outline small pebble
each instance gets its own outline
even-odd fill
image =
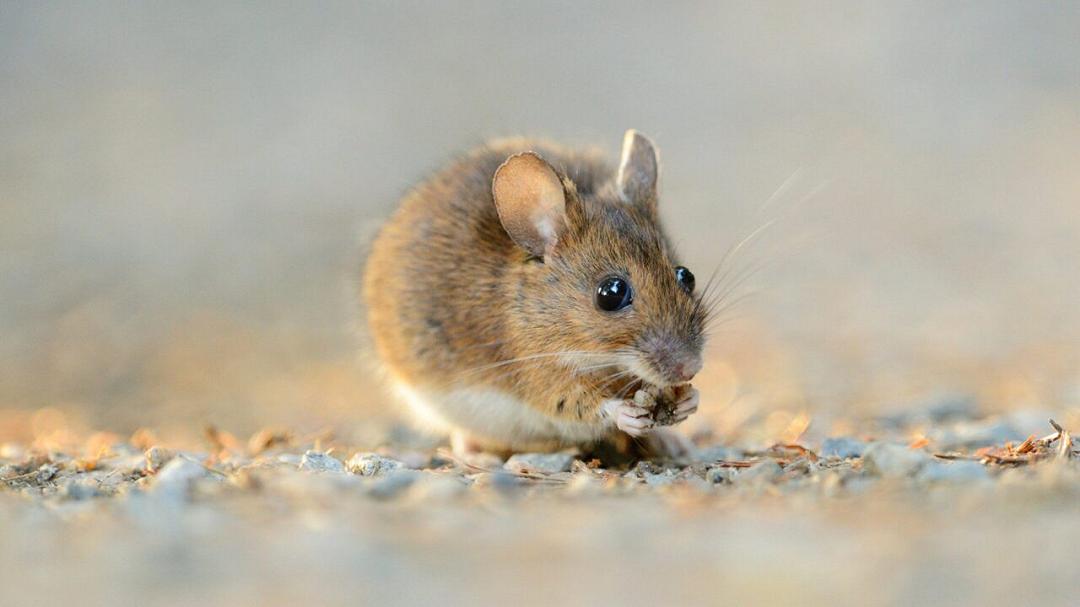
[[[55,477],[59,469],[55,464],[47,463],[38,468],[35,478],[38,483],[43,483],[48,481]]]
[[[677,479],[676,475],[671,471],[665,471],[664,473],[658,474],[651,474],[647,473],[643,475],[644,480],[647,485],[651,487],[659,487],[668,486],[674,483]]]
[[[779,478],[782,473],[782,469],[780,465],[773,460],[766,460],[755,464],[748,468],[739,469],[738,473],[732,480],[737,484],[758,484],[771,482]]]
[[[398,470],[404,468],[404,463],[400,461],[373,453],[366,452],[354,454],[346,463],[345,466],[350,472],[364,476],[377,476]]]
[[[159,446],[153,446],[145,452],[146,470],[150,472],[157,472],[176,455],[169,450]]]
[[[152,488],[154,494],[171,500],[182,501],[188,497],[193,486],[199,480],[209,477],[210,473],[203,465],[184,456],[177,456],[163,466],[155,478]]]
[[[907,477],[912,476],[924,467],[931,460],[930,456],[921,450],[911,449],[906,446],[880,442],[876,442],[868,446],[862,458],[863,468],[872,475],[890,478]]]
[[[105,495],[105,493],[99,489],[98,483],[89,479],[70,479],[65,482],[61,488],[60,495],[65,498],[75,500],[82,500]]]
[[[731,484],[736,474],[734,468],[723,466],[710,467],[706,472],[705,479],[709,482],[715,484]]]
[[[341,461],[325,453],[312,450],[308,450],[304,454],[298,466],[300,470],[320,473],[324,472],[341,473],[345,472],[345,467]]]
[[[532,472],[544,474],[552,474],[569,471],[574,461],[574,456],[566,453],[553,453],[549,454],[537,453],[514,454],[504,465],[505,469],[519,473],[525,473]]]

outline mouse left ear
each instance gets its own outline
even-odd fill
[[[635,130],[631,129],[625,133],[620,162],[616,179],[616,187],[623,201],[630,204],[642,204],[654,207],[656,203],[659,166],[658,154],[654,145],[648,138]]]
[[[501,224],[513,241],[533,256],[543,258],[550,255],[566,227],[566,195],[562,182],[554,169],[538,155],[531,151],[511,156],[496,170],[492,185],[493,198]]]

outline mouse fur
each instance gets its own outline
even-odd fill
[[[484,448],[507,450],[549,450],[601,440],[619,433],[619,421],[646,417],[635,410],[611,408],[633,397],[633,388],[644,383],[660,386],[681,384],[700,369],[706,316],[699,298],[676,279],[677,256],[660,224],[658,197],[659,162],[652,142],[635,131],[627,132],[620,165],[613,168],[597,150],[572,150],[547,141],[512,139],[493,141],[455,160],[409,192],[375,238],[364,272],[363,293],[374,347],[391,383],[419,420],[431,430],[452,433]],[[615,313],[597,309],[597,284],[610,275],[630,281],[633,303]]]

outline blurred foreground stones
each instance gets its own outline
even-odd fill
[[[1080,449],[1065,426],[1045,422],[1040,434],[1023,435],[1023,416],[981,417],[974,410],[950,410],[947,415],[867,420],[865,432],[789,444],[706,444],[684,459],[640,461],[614,468],[582,453],[518,454],[505,461],[488,454],[463,461],[445,450],[386,445],[367,451],[281,433],[242,441],[210,428],[204,450],[150,443],[150,433],[85,449],[44,449],[16,444],[0,446],[0,582],[7,604],[341,604],[594,604],[612,601],[631,604],[746,603],[846,604],[876,597],[874,604],[978,603],[1075,604],[1080,555]]]

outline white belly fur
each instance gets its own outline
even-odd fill
[[[583,443],[601,438],[610,432],[610,425],[603,422],[584,422],[554,419],[538,411],[511,395],[488,388],[461,388],[448,391],[428,391],[397,380],[394,386],[420,422],[430,430],[441,432],[459,431],[476,438],[499,442],[511,447],[546,441],[557,441],[564,444]]]

